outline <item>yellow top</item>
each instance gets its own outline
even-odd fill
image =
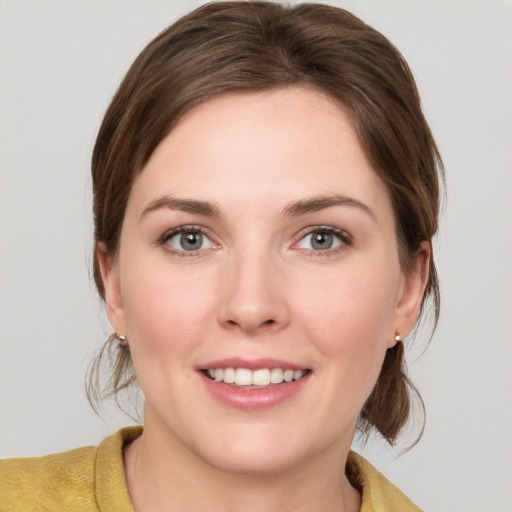
[[[142,427],[128,427],[107,438],[97,447],[85,447],[66,452],[35,458],[24,458],[0,460],[0,512],[133,512],[125,481],[123,462],[123,446],[141,434]],[[354,452],[350,452],[348,463],[352,477],[359,481],[362,489],[362,503],[361,512],[422,512],[416,506],[366,460]]]

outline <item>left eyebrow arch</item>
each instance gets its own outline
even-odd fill
[[[333,195],[331,196],[321,196],[297,201],[287,205],[283,211],[283,215],[286,217],[295,217],[319,211],[336,206],[347,206],[356,208],[367,214],[375,220],[377,220],[375,213],[364,203],[356,199],[342,195]]]
[[[203,201],[187,199],[179,199],[168,196],[164,196],[153,201],[142,211],[140,218],[141,220],[148,214],[154,211],[162,209],[167,209],[188,212],[186,213],[198,214],[210,217],[221,217],[220,209],[213,203]]]

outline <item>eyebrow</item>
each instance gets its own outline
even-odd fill
[[[337,206],[348,206],[356,208],[376,219],[377,218],[373,211],[366,205],[360,201],[350,197],[341,195],[333,195],[331,196],[323,196],[300,200],[287,205],[283,211],[283,217],[295,217]],[[209,217],[222,217],[219,207],[213,203],[205,201],[173,198],[169,196],[164,196],[153,201],[145,208],[141,214],[140,219],[144,218],[149,213],[162,209],[167,209],[202,215]]]
[[[171,198],[173,197],[165,196],[153,201],[144,209],[140,216],[141,220],[148,214],[157,210],[163,209],[167,209],[187,212],[188,213],[198,214],[210,217],[221,217],[220,209],[214,204],[209,202],[196,200]]]
[[[360,201],[350,197],[342,195],[334,195],[330,196],[323,196],[306,199],[291,203],[283,211],[285,217],[294,217],[316,212],[336,206],[347,206],[356,208],[369,215],[375,220],[377,219],[375,214],[367,205]]]

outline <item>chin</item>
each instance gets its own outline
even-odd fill
[[[211,454],[207,462],[214,467],[225,472],[242,475],[269,476],[285,473],[297,467],[305,458],[305,454],[301,454],[293,451],[274,450],[270,451],[267,446],[265,450],[257,450],[247,449],[243,451],[230,449],[221,454]]]
[[[305,435],[302,431],[291,432],[289,426],[282,428],[267,426],[260,426],[244,427],[242,432],[238,431],[226,433],[227,435],[220,436],[206,445],[202,443],[201,458],[211,466],[227,472],[236,474],[271,475],[282,474],[295,469],[307,460],[311,460],[312,454],[321,450],[313,437]]]

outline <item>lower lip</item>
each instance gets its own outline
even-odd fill
[[[299,393],[309,379],[311,372],[309,372],[299,380],[290,382],[284,382],[280,384],[276,384],[265,388],[249,389],[237,387],[213,380],[200,372],[200,375],[207,389],[213,397],[224,404],[234,408],[249,411],[257,411],[270,408],[290,399]]]

